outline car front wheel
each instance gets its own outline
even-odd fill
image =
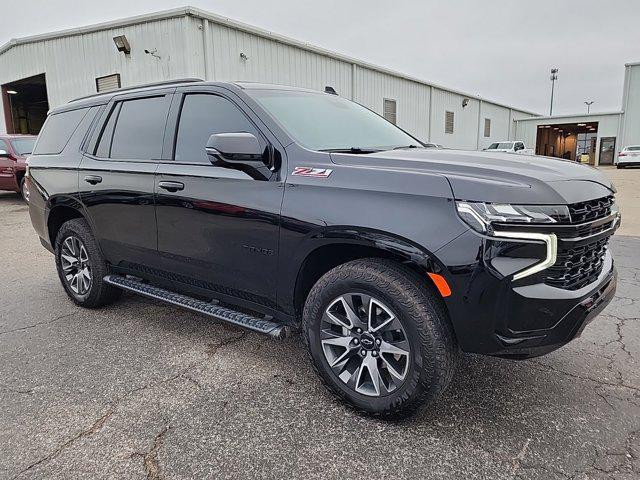
[[[329,390],[358,410],[380,417],[402,417],[435,400],[448,384],[454,372],[458,350],[450,323],[440,299],[420,282],[416,274],[398,263],[383,259],[361,259],[338,266],[323,276],[312,289],[306,301],[303,316],[303,331],[313,365]]]

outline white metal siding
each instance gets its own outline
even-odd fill
[[[418,83],[358,66],[355,69],[355,93],[354,100],[383,116],[383,99],[387,98],[396,100],[396,124],[421,140],[426,140],[428,135],[428,123],[429,87]]]
[[[208,22],[210,35],[208,47],[213,60],[211,64],[213,69],[208,75],[211,80],[222,81],[252,81],[295,86],[321,90],[326,86],[332,86],[338,94],[347,98],[351,98],[351,64],[339,60],[245,32],[214,23]],[[243,60],[239,55],[245,53],[247,59]]]
[[[340,96],[353,99],[383,116],[384,98],[396,100],[396,124],[419,138],[458,148],[476,149],[482,119],[478,117],[479,100],[471,97],[468,107],[462,109],[461,104],[464,95],[386,71],[282,37],[186,7],[178,11],[156,14],[148,19],[115,22],[98,29],[84,28],[58,37],[51,35],[16,45],[0,54],[0,85],[45,72],[50,108],[78,97],[96,92],[95,78],[116,73],[120,74],[122,87],[175,78],[196,77],[220,81],[244,80],[297,86],[321,90],[328,85],[334,87]],[[502,135],[500,125],[510,108],[483,101],[483,111],[492,112],[492,139]],[[125,55],[116,50],[112,37],[125,34],[131,45],[131,55]],[[455,134],[444,136],[444,110],[455,111]],[[0,131],[4,131],[5,124],[0,107]],[[159,59],[143,52],[156,50]]]

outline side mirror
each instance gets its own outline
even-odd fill
[[[6,158],[10,157],[10,153],[3,149],[0,149],[0,157],[2,157]]]
[[[252,133],[221,133],[219,134],[212,134],[209,138],[206,145],[206,151],[209,156],[216,157],[216,161],[219,159],[225,162],[232,163],[248,164],[263,163],[264,153],[260,146],[258,139]]]

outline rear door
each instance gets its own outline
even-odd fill
[[[168,143],[175,154],[170,155],[171,161],[161,163],[156,174],[156,213],[158,225],[158,250],[165,268],[182,288],[197,287],[269,307],[275,306],[279,225],[279,217],[283,194],[282,169],[276,171],[268,178],[212,164],[205,151],[206,142],[211,134],[245,132],[255,134],[266,153],[273,148],[273,155],[280,155],[283,151],[259,120],[239,98],[225,90],[212,87],[186,87],[178,90],[173,103],[167,130]]]
[[[110,263],[131,269],[144,271],[157,260],[156,250],[157,244],[154,204],[154,174],[162,157],[165,125],[174,88],[115,97],[106,108],[100,122],[94,132],[87,151],[80,166],[79,183],[81,198],[87,209],[95,233],[106,257]]]

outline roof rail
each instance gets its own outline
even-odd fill
[[[69,101],[69,103],[90,98],[97,97],[102,95],[115,94],[132,90],[143,88],[175,84],[197,82],[201,82],[205,80],[198,78],[191,77],[193,78],[187,78],[161,81],[122,88],[117,89],[106,92],[100,92],[93,94],[80,97]]]

